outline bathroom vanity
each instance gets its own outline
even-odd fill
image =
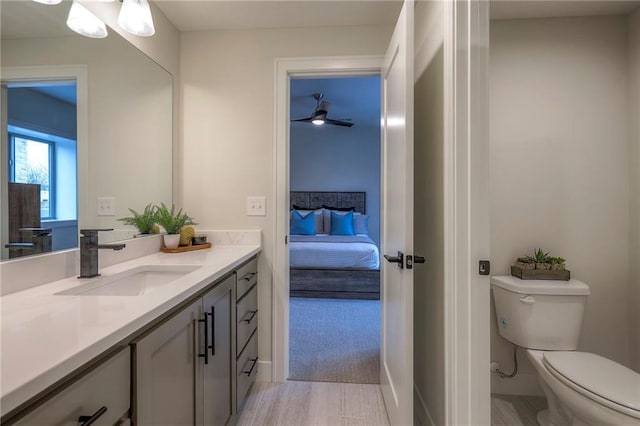
[[[257,372],[257,256],[260,251],[259,230],[257,241],[246,245],[215,245],[211,249],[178,254],[157,253],[101,269],[101,277],[81,281],[74,277],[42,285],[2,297],[2,349],[1,396],[2,424],[105,424],[233,424]]]

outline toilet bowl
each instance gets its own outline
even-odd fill
[[[584,352],[560,351],[542,351],[526,349],[527,356],[535,368],[540,382],[548,402],[549,408],[538,414],[538,423],[542,425],[609,425],[613,426],[640,425],[640,375],[624,366],[594,354]]]
[[[522,280],[509,276],[495,276],[491,280],[500,335],[520,347],[527,349],[527,356],[536,369],[539,381],[547,399],[549,409],[539,412],[537,417],[539,425],[625,425],[640,426],[640,374],[603,357],[588,352],[576,352],[586,299],[589,293],[589,286],[577,280],[555,281]]]

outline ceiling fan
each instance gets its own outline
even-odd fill
[[[293,120],[291,121],[298,122],[310,122],[315,125],[319,125],[328,124],[346,127],[351,127],[355,124],[350,122],[344,121],[327,118],[328,111],[330,106],[330,103],[324,99],[324,95],[321,93],[315,93],[311,96],[316,100],[317,105],[313,113],[309,117],[300,119]]]

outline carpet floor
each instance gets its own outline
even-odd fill
[[[379,384],[380,368],[380,300],[351,300],[308,298],[290,298],[289,367],[289,379],[293,380],[372,384]]]

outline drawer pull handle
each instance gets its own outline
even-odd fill
[[[254,370],[255,366],[256,366],[258,361],[258,357],[248,360],[252,362],[252,364],[249,370],[247,371],[243,371],[243,373],[250,377]]]
[[[106,406],[102,406],[101,408],[92,415],[90,416],[80,416],[78,419],[78,423],[80,423],[80,426],[88,426],[92,424],[107,411],[107,407]]]
[[[215,306],[211,305],[211,312],[208,314],[210,315],[212,320],[211,331],[211,345],[207,346],[211,349],[211,355],[214,356],[216,355],[215,346],[215,339],[216,341],[215,334]]]
[[[246,312],[248,313],[247,314],[245,314],[245,318],[249,313],[250,315],[249,317],[242,320],[248,324],[250,324],[256,315],[258,311],[257,309],[255,310]]]
[[[251,272],[253,273],[248,273],[241,278],[242,280],[251,281],[251,279],[258,273],[256,272]]]
[[[205,311],[204,315],[204,319],[198,319],[198,322],[204,322],[204,354],[198,354],[198,357],[204,357],[204,362],[206,366],[208,363],[208,350],[209,346],[208,341],[208,321],[207,317],[209,313]]]

